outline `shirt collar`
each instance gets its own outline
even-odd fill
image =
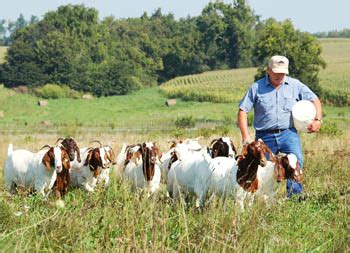
[[[269,74],[266,74],[265,79],[265,86],[269,86],[268,85],[272,87],[273,87],[271,83],[270,82],[268,75]],[[283,84],[287,84],[288,86],[289,82],[289,76],[286,76]]]

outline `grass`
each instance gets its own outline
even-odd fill
[[[193,204],[186,206],[180,201],[172,201],[167,198],[164,185],[159,193],[150,199],[131,191],[127,182],[113,177],[109,191],[99,189],[93,194],[87,194],[80,190],[71,190],[65,199],[65,208],[57,210],[53,197],[45,201],[38,197],[10,196],[2,189],[0,193],[0,248],[4,251],[138,251],[202,251],[275,252],[346,252],[349,248],[349,215],[349,190],[348,186],[350,174],[348,163],[350,148],[346,144],[350,137],[349,129],[341,138],[323,135],[302,135],[305,158],[305,193],[310,197],[304,202],[284,199],[285,185],[281,184],[276,202],[269,206],[260,201],[256,202],[252,208],[242,212],[237,209],[233,200],[229,198],[224,207],[220,200],[214,199],[201,213],[194,209]],[[149,139],[149,135],[105,135],[99,137],[102,141],[116,140],[115,147],[118,151],[121,140],[132,142]],[[37,135],[22,146],[31,147],[47,142],[51,143],[56,136],[43,136]],[[152,139],[157,141],[164,150],[168,145],[166,141],[169,136],[159,136]],[[87,144],[81,138],[95,138],[91,132],[83,136],[76,136],[80,143]],[[200,143],[208,144],[211,138],[201,138]],[[236,143],[239,134],[235,132],[230,134]],[[14,140],[20,144],[24,137],[14,136]],[[15,216],[19,212],[23,213],[19,216]]]
[[[175,128],[175,121],[177,117],[189,116],[193,116],[198,123],[203,124],[207,122],[222,122],[225,116],[233,118],[232,113],[235,109],[233,104],[216,104],[214,108],[212,103],[188,102],[178,100],[176,106],[169,107],[165,106],[166,97],[159,93],[157,88],[142,90],[128,96],[123,96],[107,97],[90,100],[68,99],[48,99],[48,106],[43,107],[37,106],[38,98],[25,94],[17,94],[5,88],[0,87],[0,106],[4,112],[5,117],[0,120],[0,129],[4,131],[11,129],[15,131],[38,131],[43,132],[57,131],[57,129],[69,128],[79,130],[80,128],[92,131],[100,131],[101,127],[108,131],[148,130],[146,129],[161,130]],[[50,121],[53,125],[50,129],[43,125],[42,121]]]
[[[327,65],[326,69],[322,70],[319,75],[321,87],[327,90],[345,93],[350,97],[350,89],[349,84],[350,76],[350,72],[348,71],[350,67],[350,39],[321,39],[321,44],[323,51],[322,55],[326,61]]]
[[[59,133],[65,135],[74,135],[85,132],[107,132],[111,133],[118,132],[163,132],[176,131],[176,123],[177,119],[189,117],[194,121],[196,129],[217,127],[224,126],[232,128],[236,121],[238,103],[224,103],[198,102],[177,100],[177,105],[168,107],[165,105],[166,97],[160,93],[158,88],[145,89],[128,96],[103,97],[91,100],[75,99],[49,99],[47,106],[41,107],[36,104],[40,99],[27,94],[18,94],[0,86],[0,107],[5,116],[0,119],[0,133]],[[324,110],[326,115],[325,120],[337,121],[341,124],[346,125],[350,123],[349,107],[332,107],[326,106]]]

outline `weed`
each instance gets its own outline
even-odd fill
[[[185,116],[181,117],[178,117],[175,121],[175,126],[178,128],[193,128],[195,125],[195,121],[194,121],[192,116]]]

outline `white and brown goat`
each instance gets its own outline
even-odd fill
[[[158,190],[160,186],[161,172],[159,166],[159,159],[161,156],[159,149],[154,142],[148,142],[146,143],[130,146],[125,150],[124,155],[124,169],[122,173],[123,178],[130,180],[132,182],[133,188],[140,188],[145,189],[145,191],[149,193],[153,193]]]
[[[25,189],[29,189],[34,188],[35,192],[40,192],[42,196],[47,197],[51,190],[58,174],[64,169],[69,170],[70,166],[69,160],[69,156],[65,148],[61,146],[50,147],[49,150],[41,150],[36,153],[22,149],[13,151],[13,145],[9,144],[7,158],[4,165],[4,174],[7,190],[12,193],[15,193],[17,187],[22,187]]]
[[[99,148],[84,148],[80,149],[80,153],[82,158],[80,162],[75,161],[72,163],[72,167],[70,171],[70,185],[73,187],[79,187],[84,189],[87,191],[92,192],[96,186],[97,182],[102,170],[107,169],[108,165],[112,159],[109,157],[109,153],[105,149],[101,143]],[[108,178],[109,180],[109,173]]]
[[[63,168],[62,171],[57,173],[57,177],[53,187],[54,192],[57,198],[61,198],[62,197],[68,192],[68,188],[70,183],[70,174],[69,169],[67,169]],[[60,138],[56,141],[56,145],[60,140],[62,146],[64,147],[67,152],[69,156],[70,161],[72,162],[76,159],[79,164],[81,162],[80,151],[78,146],[76,142],[73,138]]]
[[[210,146],[211,147],[210,150],[211,156],[212,158],[219,157],[229,157],[234,158],[237,153],[237,151],[232,141],[229,137],[221,137],[211,141]]]

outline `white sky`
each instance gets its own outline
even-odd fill
[[[20,13],[24,14],[25,19],[29,21],[31,14],[41,18],[46,12],[56,10],[58,6],[69,4],[83,4],[88,7],[93,7],[99,11],[99,18],[102,19],[107,16],[112,15],[117,18],[138,17],[142,15],[144,11],[151,15],[159,6],[163,13],[173,13],[176,18],[199,15],[203,7],[211,0],[111,0],[0,0],[0,19],[15,20],[19,17]],[[337,30],[341,30],[345,28],[350,28],[350,0],[334,0],[330,1],[324,0],[246,0],[258,16],[259,14],[263,20],[270,17],[274,17],[277,21],[282,21],[288,18],[291,19],[295,27],[303,31],[314,32]],[[232,0],[222,0],[226,3],[232,3]]]

